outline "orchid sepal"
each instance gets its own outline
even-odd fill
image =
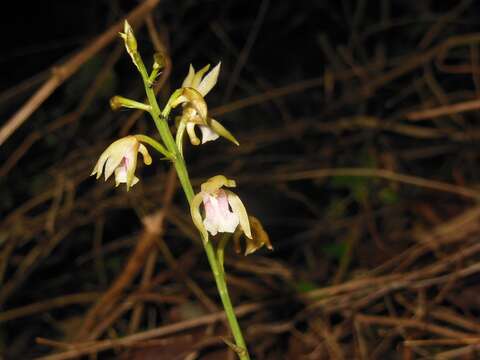
[[[197,90],[204,98],[217,83],[221,65],[220,61],[207,75],[203,76],[209,69],[211,65],[207,65],[197,72],[195,70],[191,64],[190,64],[188,73],[182,84],[182,87],[191,87]]]
[[[227,194],[228,200],[233,212],[238,215],[240,225],[243,232],[244,232],[245,236],[251,239],[252,237],[248,215],[244,205],[240,198],[234,193],[228,190],[224,190]]]
[[[200,211],[200,206],[203,201],[202,195],[203,194],[199,193],[193,197],[191,202],[190,205],[190,213],[191,211],[192,220],[194,224],[200,232],[204,241],[208,241],[208,233],[204,225],[202,217]]]
[[[214,119],[210,117],[209,122],[210,126],[213,131],[217,134],[223,137],[238,146],[240,145],[238,141],[231,132],[224,127],[224,126]]]
[[[257,218],[253,216],[249,216],[249,221],[251,228],[251,238],[246,237],[246,245],[244,255],[246,256],[251,254],[255,252],[259,249],[264,246],[269,250],[272,251],[273,247],[267,232],[264,229],[261,223]],[[242,232],[237,230],[233,236],[235,247],[236,252],[239,253],[241,252],[240,239]]]

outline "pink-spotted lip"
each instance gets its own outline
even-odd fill
[[[205,211],[205,218],[203,222],[205,227],[210,234],[215,235],[219,232],[224,232],[233,233],[237,227],[239,223],[238,215],[231,210],[226,192],[220,189],[211,194],[203,193],[203,203]]]

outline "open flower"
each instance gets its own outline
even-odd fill
[[[140,180],[134,175],[137,163],[137,156],[139,151],[142,154],[144,163],[147,165],[151,164],[152,160],[146,147],[138,141],[136,137],[132,136],[127,136],[114,142],[102,153],[93,170],[91,176],[95,175],[98,180],[102,174],[103,170],[105,170],[104,174],[106,181],[114,172],[116,185],[117,186],[121,183],[126,183],[127,191]]]
[[[239,225],[246,237],[252,239],[249,220],[246,210],[242,202],[238,196],[229,190],[222,187],[236,187],[235,181],[228,179],[222,175],[218,175],[211,178],[201,185],[201,191],[195,195],[191,202],[190,206],[193,222],[203,235],[204,239],[208,239],[207,230],[211,235],[215,235],[220,232],[234,233]],[[203,202],[205,216],[203,219],[200,211],[200,206]]]
[[[207,65],[197,72],[190,64],[189,73],[182,83],[182,94],[173,102],[173,108],[179,104],[183,104],[183,111],[181,121],[186,122],[186,129],[192,144],[197,145],[218,139],[220,135],[239,146],[238,142],[232,134],[215,119],[208,117],[206,104],[204,98],[216,84],[218,79],[221,63],[218,63],[212,70],[205,75],[211,65]],[[202,135],[200,141],[195,132],[195,126],[199,127]]]

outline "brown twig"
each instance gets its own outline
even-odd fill
[[[63,307],[74,304],[90,303],[96,300],[101,294],[93,291],[88,293],[84,293],[65,295],[56,298],[52,298],[47,300],[34,303],[21,307],[8,310],[0,313],[0,323],[14,320],[23,317],[29,316],[41,312],[45,312],[55,308]]]
[[[463,197],[475,199],[480,199],[480,191],[478,191],[465,187],[409,175],[401,174],[385,169],[359,168],[336,168],[332,169],[319,169],[295,172],[285,172],[277,174],[262,175],[258,174],[249,176],[245,175],[240,177],[240,180],[245,183],[249,182],[266,183],[277,181],[295,181],[328,177],[341,176],[375,177],[412,185],[428,189],[455,194]]]
[[[136,334],[113,340],[105,340],[94,342],[88,342],[84,345],[80,344],[72,345],[72,350],[57,354],[38,358],[38,360],[62,360],[69,359],[88,354],[93,354],[113,348],[123,348],[132,346],[141,341],[168,335],[178,332],[220,321],[225,318],[223,311],[202,316],[192,319],[146,331],[137,333]],[[261,309],[267,305],[267,303],[255,303],[242,305],[235,308],[235,312],[238,318]]]
[[[467,338],[473,334],[457,331],[451,329],[426,322],[420,321],[415,319],[411,319],[394,317],[390,317],[367,315],[359,314],[355,316],[356,320],[364,324],[371,325],[396,326],[402,326],[406,328],[415,328],[419,330],[432,333],[437,335],[461,339]]]
[[[85,318],[84,323],[75,340],[90,339],[90,331],[99,318],[113,308],[124,288],[130,284],[141,269],[148,254],[155,244],[156,239],[163,231],[163,225],[166,211],[173,197],[176,186],[176,178],[170,174],[168,179],[163,201],[164,208],[156,213],[144,219],[144,231],[137,244],[122,272],[108,290],[89,311]]]
[[[259,9],[256,17],[252,25],[245,43],[239,55],[236,63],[231,73],[224,96],[222,103],[228,101],[237,82],[240,74],[246,62],[257,37],[266,14],[269,6],[269,0],[262,0],[260,3]]]
[[[16,129],[21,126],[26,119],[62,84],[72,75],[89,59],[106,46],[117,37],[118,32],[123,28],[123,20],[118,22],[66,62],[64,64],[54,68],[50,77],[35,93],[11,118],[7,120],[0,130],[0,147]],[[134,9],[126,18],[133,24],[137,24],[142,20],[146,13],[150,12],[158,3],[161,0],[146,0]]]
[[[472,100],[449,105],[437,107],[430,109],[416,111],[406,114],[406,118],[410,120],[415,121],[430,119],[437,117],[455,114],[462,112],[473,111],[480,109],[480,100]]]
[[[28,135],[4,163],[0,168],[0,177],[7,175],[10,170],[14,167],[35,143],[51,132],[56,131],[67,125],[74,123],[83,115],[90,105],[109,74],[111,69],[120,57],[124,50],[123,46],[118,45],[105,62],[105,64],[87,90],[76,108],[72,111],[62,116],[50,123],[43,129],[31,132]]]

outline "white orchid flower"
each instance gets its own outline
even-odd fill
[[[240,145],[233,135],[215,119],[208,117],[207,108],[204,98],[217,83],[218,77],[220,71],[221,63],[219,62],[211,71],[207,73],[211,65],[207,65],[196,72],[192,65],[190,65],[188,74],[182,84],[182,94],[173,102],[173,108],[179,104],[184,104],[182,119],[186,124],[186,129],[192,144],[197,145],[218,139],[221,136],[227,139],[237,145]],[[201,140],[196,136],[195,129],[196,125],[200,128],[201,134]]]
[[[239,225],[246,237],[252,239],[248,215],[242,202],[238,196],[229,190],[222,187],[236,187],[235,181],[228,179],[222,175],[218,175],[211,178],[201,185],[201,191],[194,196],[190,205],[191,213],[193,221],[196,226],[203,235],[204,239],[208,239],[208,233],[214,236],[218,233],[226,232],[233,234]],[[203,204],[205,216],[203,219],[200,211],[200,205]]]
[[[99,179],[104,171],[105,181],[114,173],[115,177],[116,187],[121,183],[125,183],[128,191],[130,187],[134,186],[139,180],[135,175],[135,171],[137,163],[137,156],[139,152],[142,154],[143,160],[146,165],[150,165],[152,163],[152,159],[146,147],[138,141],[137,137],[131,136],[127,136],[114,142],[102,153],[93,170],[91,176],[96,175],[96,179]]]

